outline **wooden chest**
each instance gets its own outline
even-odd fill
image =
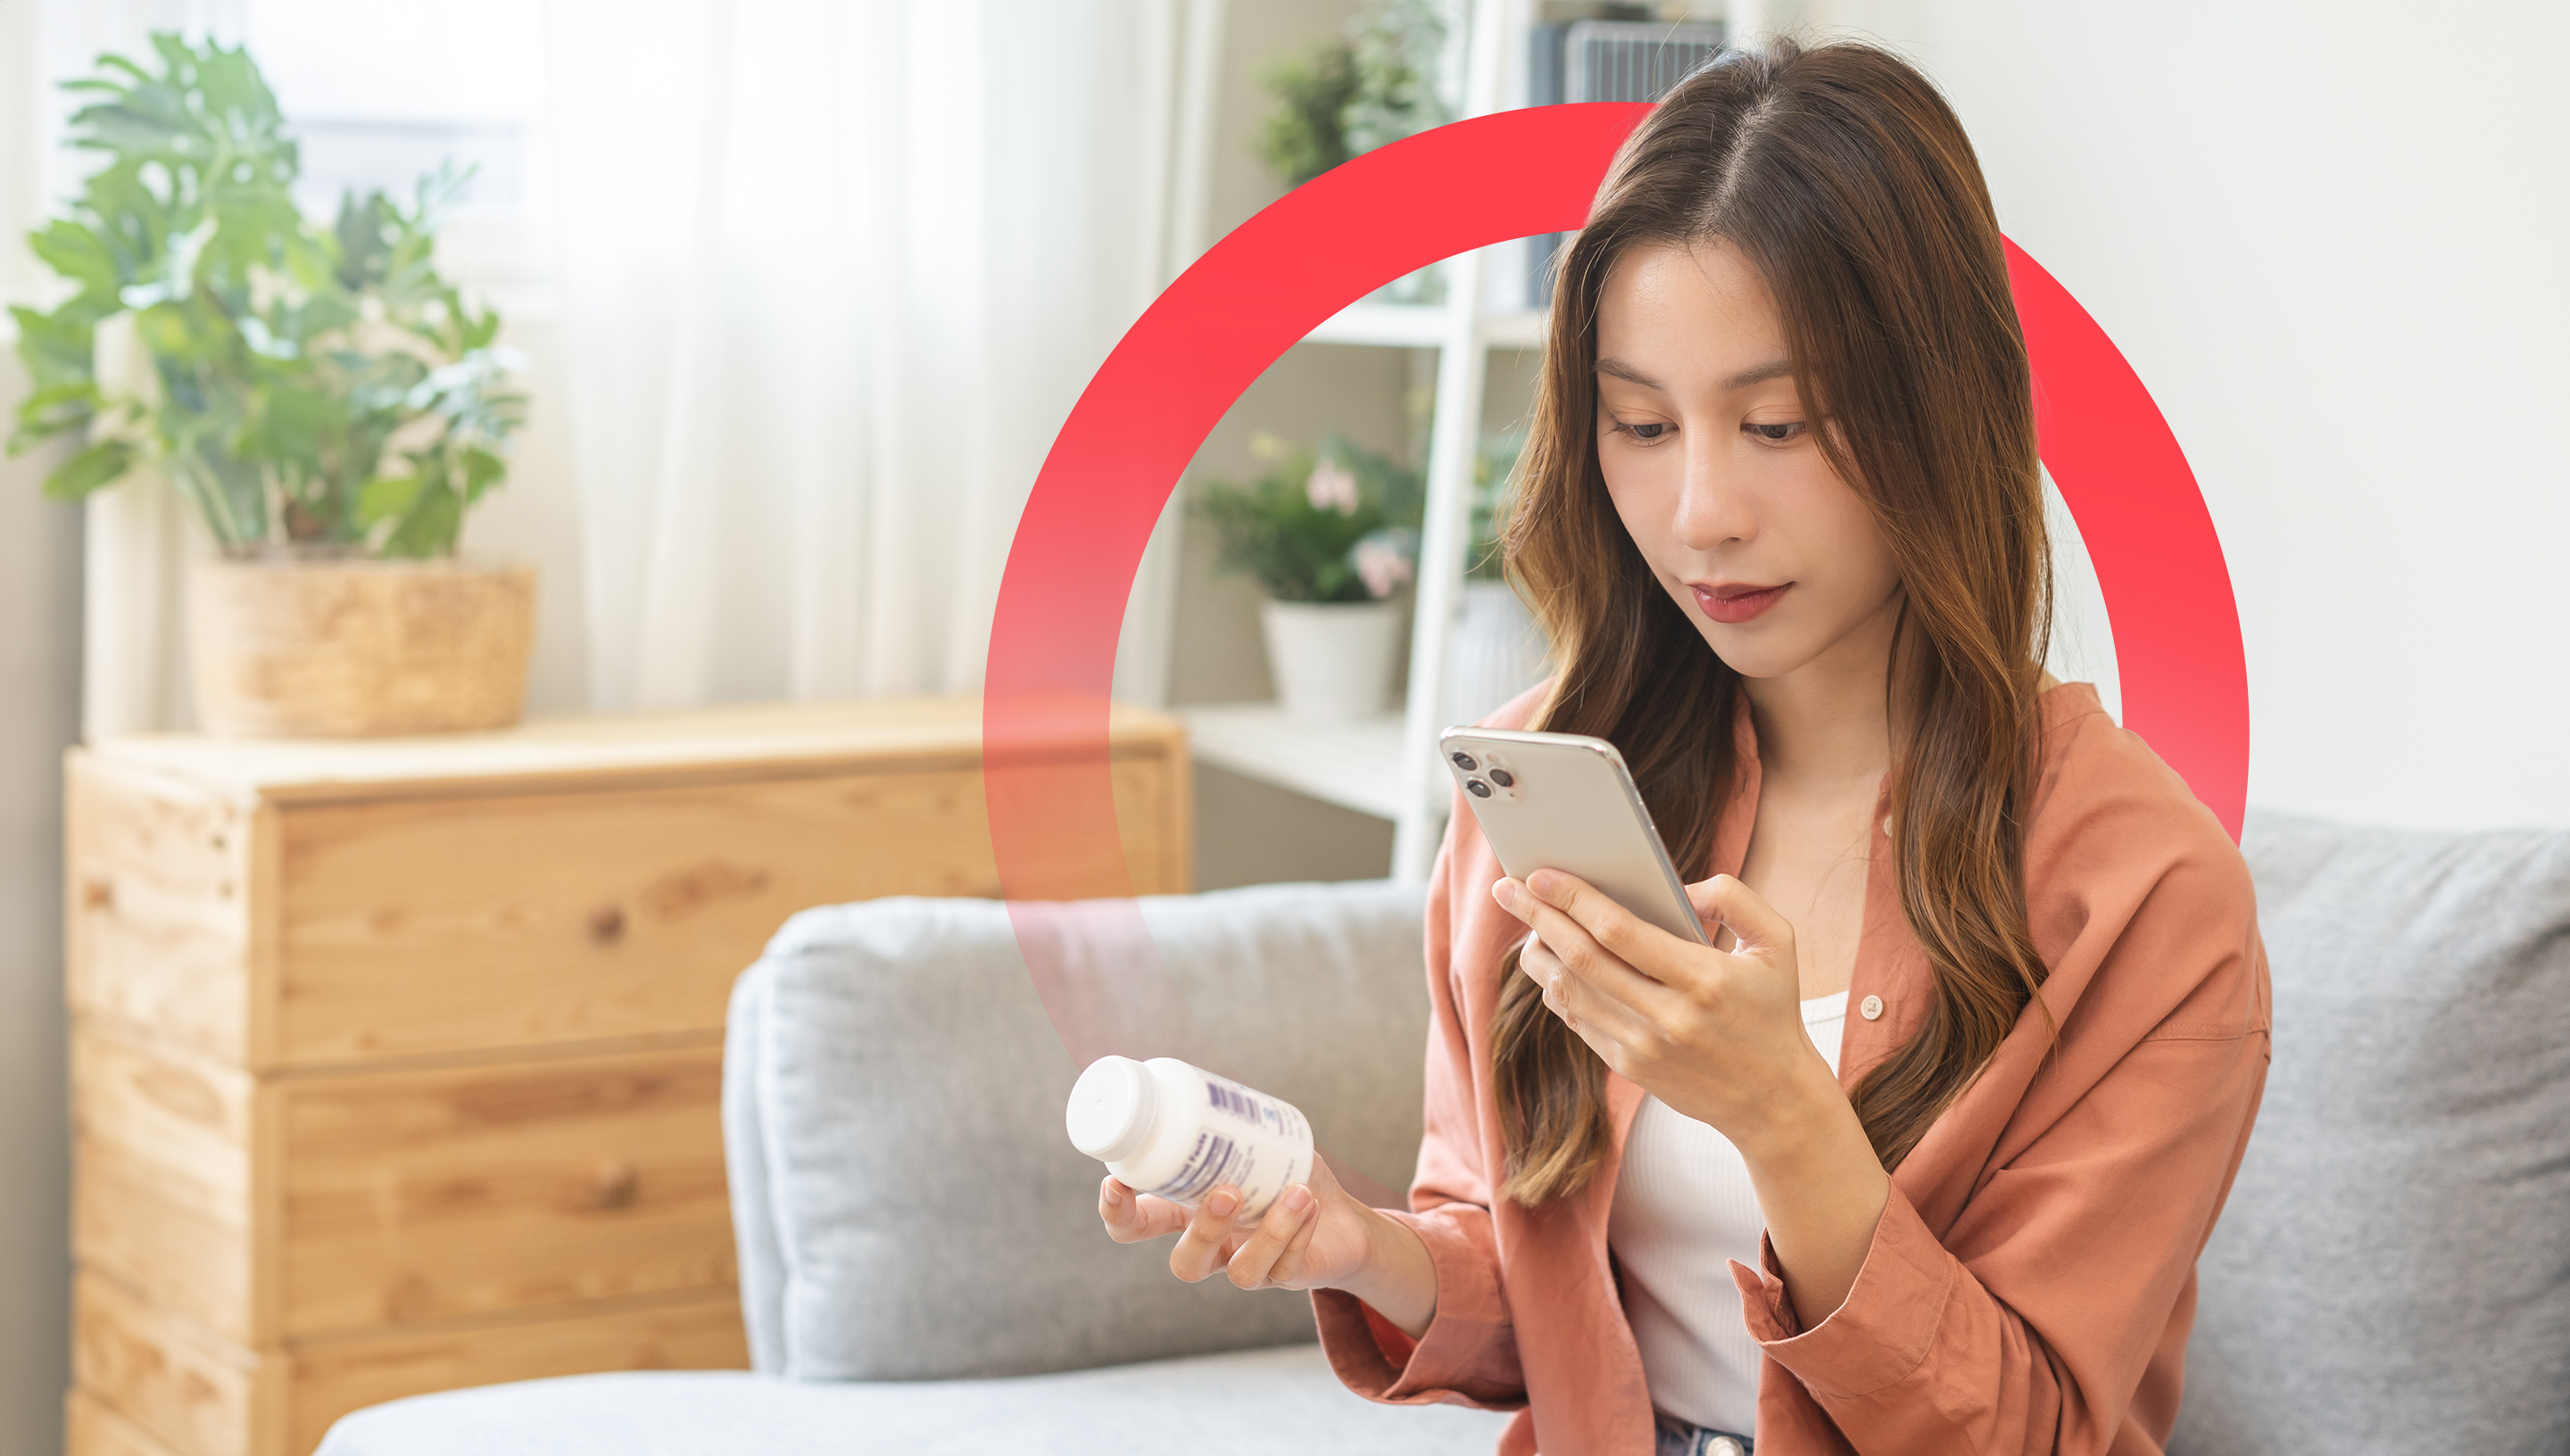
[[[340,1413],[407,1393],[594,1369],[744,1366],[719,1120],[721,1027],[730,983],[787,915],[810,907],[886,895],[990,896],[998,892],[980,780],[978,699],[942,698],[541,721],[504,733],[378,742],[283,743],[141,735],[73,752],[67,765],[76,1281],[69,1450],[159,1456],[304,1456]],[[1185,891],[1191,847],[1185,743],[1174,719],[1118,708],[1112,766],[1128,882],[1138,894]],[[1083,872],[1101,895],[1121,889],[1104,864]]]

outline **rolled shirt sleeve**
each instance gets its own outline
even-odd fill
[[[1319,1288],[1311,1291],[1323,1349],[1345,1385],[1370,1399],[1399,1403],[1452,1403],[1505,1410],[1523,1408],[1526,1398],[1515,1338],[1504,1296],[1488,1180],[1483,1167],[1485,1129],[1473,1072],[1475,1052],[1452,972],[1454,821],[1431,869],[1425,922],[1426,971],[1431,1003],[1426,1061],[1422,1144],[1408,1211],[1382,1210],[1418,1233],[1434,1265],[1438,1296],[1431,1322],[1415,1343],[1344,1289]],[[1469,811],[1457,808],[1456,819],[1469,822]]]
[[[2264,1029],[2203,1035],[2181,1028],[2137,1044],[2087,1096],[2059,1139],[2039,1139],[1986,1178],[1964,1214],[1940,1239],[1896,1180],[1856,1281],[1840,1307],[1808,1326],[1790,1301],[1772,1244],[1762,1240],[1761,1271],[1730,1264],[1750,1333],[1806,1389],[1860,1454],[1959,1448],[2000,1455],[2103,1452],[2112,1448],[2159,1340],[2189,1289],[2194,1266],[2253,1120],[2268,1055]]]
[[[1516,1361],[1513,1332],[1488,1241],[1488,1211],[1468,1206],[1453,1206],[1423,1214],[1384,1211],[1418,1232],[1435,1265],[1438,1290],[1434,1316],[1416,1341],[1353,1295],[1337,1288],[1311,1291],[1324,1350],[1345,1385],[1368,1398],[1393,1403],[1454,1403],[1500,1410],[1520,1409],[1525,1403],[1522,1376]]]

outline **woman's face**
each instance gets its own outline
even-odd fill
[[[1729,243],[1634,246],[1617,259],[1603,284],[1597,327],[1597,447],[1603,478],[1619,517],[1654,574],[1724,662],[1749,679],[1781,678],[1815,662],[1879,673],[1887,659],[1902,586],[1890,551],[1866,504],[1825,462],[1797,396],[1778,311],[1759,272]]]

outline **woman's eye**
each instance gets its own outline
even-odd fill
[[[1778,424],[1752,423],[1744,424],[1743,429],[1762,441],[1775,444],[1787,443],[1800,437],[1807,427],[1802,421]]]
[[[1626,424],[1619,422],[1616,427],[1643,443],[1652,443],[1662,438],[1673,428],[1666,423],[1654,422],[1639,424]]]

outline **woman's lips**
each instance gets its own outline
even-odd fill
[[[1702,610],[1714,620],[1728,624],[1746,623],[1772,607],[1794,583],[1788,582],[1775,585],[1732,584],[1712,585],[1689,583]]]

